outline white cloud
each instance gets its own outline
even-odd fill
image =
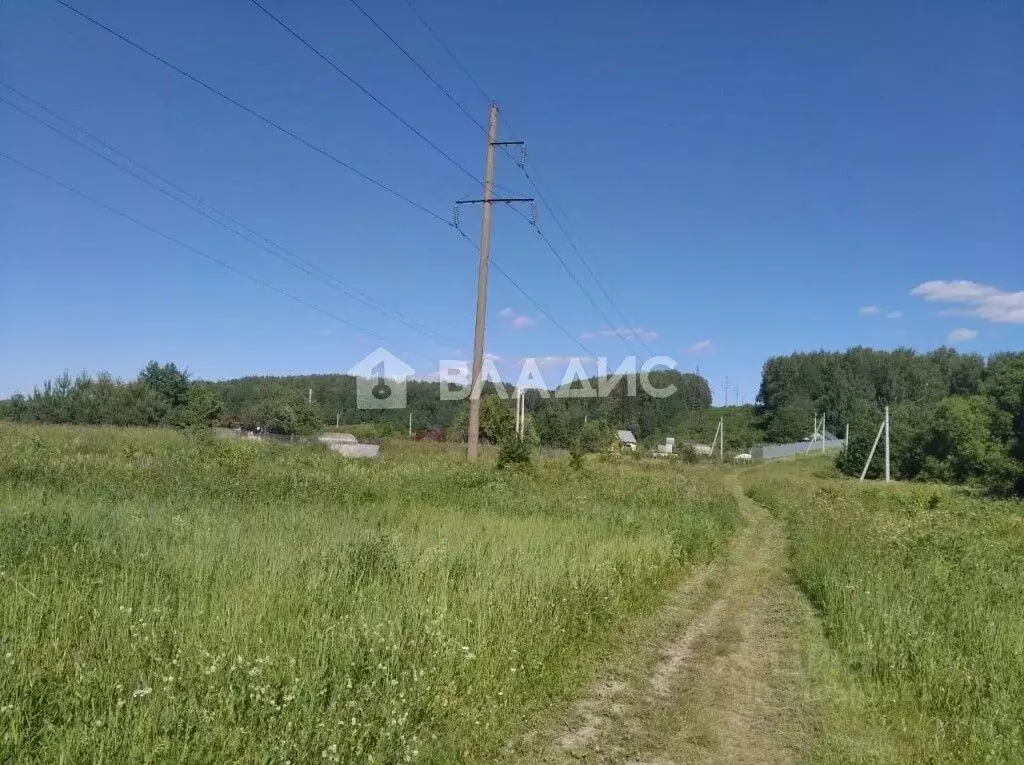
[[[505,307],[498,314],[508,320],[509,326],[515,329],[523,329],[535,326],[536,322],[528,316],[518,313],[510,307]]]
[[[897,320],[903,317],[903,313],[897,310],[896,311],[892,311],[886,314],[886,318],[892,320]]]
[[[689,349],[691,353],[698,354],[703,354],[712,352],[714,349],[714,342],[710,339],[704,339],[693,344]]]
[[[484,359],[489,361],[500,362],[503,358],[499,355],[491,353],[484,353]]]
[[[978,331],[965,328],[959,328],[951,331],[948,336],[948,341],[952,344],[967,342],[975,339],[978,335]]]
[[[580,337],[582,339],[593,339],[597,337],[596,333],[588,331],[581,334]]]
[[[911,291],[911,295],[921,297],[928,302],[947,302],[965,304],[964,308],[943,309],[940,314],[950,316],[973,316],[995,323],[1024,324],[1024,291],[1009,292],[990,286],[970,281],[958,280],[950,281],[935,280],[921,283]]]
[[[529,317],[524,315],[519,315],[514,318],[511,323],[512,328],[517,329],[523,329],[535,326],[535,321]]]
[[[870,305],[859,308],[859,312],[861,315],[870,316],[878,315],[882,312],[881,308],[875,305]]]

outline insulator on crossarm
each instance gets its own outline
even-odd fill
[[[538,212],[536,202],[531,202],[531,219],[530,221],[532,226],[537,227]]]
[[[454,228],[458,230],[460,227],[459,211],[459,207],[457,204],[453,206],[452,220],[452,224]]]

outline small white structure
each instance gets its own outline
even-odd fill
[[[744,463],[748,463],[752,461],[752,455],[748,453],[742,453],[735,455],[734,462]]]
[[[346,433],[329,433],[318,436],[318,440],[326,445],[333,451],[345,457],[364,458],[374,458],[379,456],[380,446],[376,444],[364,444],[358,443],[354,435]]]
[[[618,443],[621,448],[633,451],[637,450],[637,442],[636,438],[632,432],[628,430],[617,430],[617,435]]]
[[[675,438],[671,437],[666,437],[664,444],[658,444],[654,452],[655,456],[672,456],[674,452]]]
[[[336,443],[358,443],[358,439],[354,435],[347,433],[327,433],[319,436],[319,440],[329,445]]]
[[[345,457],[362,458],[374,458],[379,457],[380,445],[374,444],[348,443],[337,443],[329,445],[332,450]]]

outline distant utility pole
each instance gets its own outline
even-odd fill
[[[890,442],[889,425],[890,421],[889,412],[889,407],[886,405],[884,418],[874,441],[871,449],[860,476],[860,481],[864,480],[880,440],[884,431],[885,434],[885,482],[891,481],[890,468]]]
[[[716,444],[719,447],[720,459],[724,463],[724,416],[719,421],[711,447],[711,453],[713,455]]]
[[[723,385],[724,391],[724,406],[728,406],[729,379],[726,377]]]
[[[808,453],[811,451],[819,436],[819,423],[817,413],[814,413],[813,420],[814,423],[812,436],[808,444],[806,451]]]
[[[524,439],[525,429],[525,390],[516,388],[516,433],[520,440]]]
[[[493,194],[495,148],[500,146],[523,145],[523,141],[498,141],[498,105],[492,102],[489,112],[489,125],[482,198],[475,200],[462,200],[455,204],[482,204],[483,208],[479,259],[473,359],[469,411],[467,457],[474,461],[478,455],[479,433],[480,400],[482,389],[482,375],[486,310],[492,211],[493,203],[533,202],[533,198],[495,198]],[[456,227],[458,219],[456,206]]]
[[[311,405],[312,401],[313,391],[312,387],[310,387],[308,393],[308,401]]]
[[[336,428],[340,428],[340,413],[336,413]]]
[[[408,434],[411,438],[413,434],[412,423],[413,416],[410,410],[408,421]]]
[[[739,386],[737,385],[738,386],[734,386],[734,405],[738,405],[740,404],[739,397]]]

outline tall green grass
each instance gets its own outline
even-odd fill
[[[485,762],[575,688],[622,621],[654,607],[672,581],[694,562],[711,557],[740,522],[734,498],[707,476],[629,462],[600,464],[580,476],[561,463],[543,461],[530,473],[499,471],[486,464],[473,466],[432,446],[372,462],[344,461],[324,449],[187,436],[165,431],[3,426],[0,440],[0,762]]]
[[[1024,505],[975,499],[941,486],[864,484],[810,478],[799,465],[764,467],[748,476],[748,494],[780,515],[790,527],[793,573],[821,614],[826,636],[857,687],[862,723],[888,731],[901,762],[1024,763]],[[874,758],[855,756],[850,749],[823,747],[821,759],[848,761]]]

